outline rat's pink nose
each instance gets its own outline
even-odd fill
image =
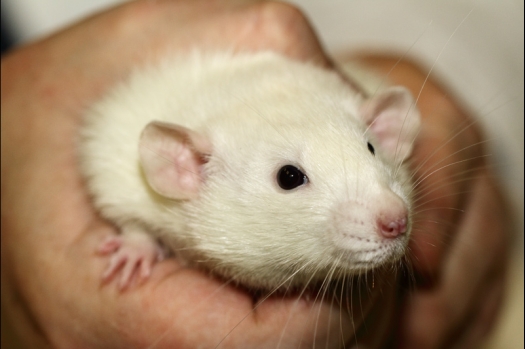
[[[382,236],[386,238],[394,238],[400,235],[405,233],[407,230],[407,219],[405,215],[404,217],[396,219],[390,219],[386,218],[379,221],[379,231]]]
[[[408,211],[407,207],[401,198],[390,190],[384,190],[381,194],[375,206],[377,211],[376,220],[376,231],[382,238],[393,239],[408,232]]]

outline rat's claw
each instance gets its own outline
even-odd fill
[[[136,227],[124,227],[122,235],[109,237],[98,247],[98,252],[105,255],[111,254],[108,266],[102,276],[104,282],[114,277],[118,272],[122,273],[119,277],[117,286],[121,292],[129,287],[134,279],[140,284],[150,276],[152,268],[155,263],[164,259],[166,253],[160,245],[150,236]]]

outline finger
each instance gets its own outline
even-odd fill
[[[333,67],[333,63],[324,52],[321,44],[312,26],[302,12],[297,8],[290,4],[275,2],[250,2],[248,6],[241,8],[229,17],[224,18],[225,22],[220,24],[226,29],[225,38],[229,38],[230,42],[226,45],[234,44],[234,49],[242,51],[260,51],[269,50],[277,52],[294,59],[311,62],[320,66]]]
[[[130,347],[181,348],[200,346],[214,348],[222,341],[219,347],[255,348],[264,345],[270,348],[310,348],[314,347],[339,348],[352,334],[351,322],[348,314],[331,305],[328,301],[319,303],[281,295],[269,298],[255,308],[249,295],[229,285],[224,285],[202,273],[184,268],[173,270],[171,259],[160,264],[153,270],[150,280],[140,288],[134,288],[123,294],[116,294],[106,288],[101,291],[109,314],[118,314],[114,326],[126,340]],[[206,328],[205,332],[183,331],[176,331],[181,328],[194,329]]]
[[[441,271],[442,262],[457,234],[460,220],[465,210],[465,205],[472,192],[472,183],[482,172],[485,161],[479,135],[472,121],[436,86],[422,82],[422,90],[413,91],[417,96],[421,92],[418,104],[423,118],[422,129],[415,146],[414,157],[416,196],[414,233],[411,240],[411,258],[420,283],[435,283]]]
[[[224,49],[230,49],[243,52],[264,51],[268,50],[280,53],[293,59],[312,62],[325,67],[333,67],[332,62],[325,53],[312,25],[300,9],[288,3],[261,1],[232,1],[212,5],[214,16],[207,16],[206,21],[213,21],[208,25],[214,29],[206,31],[201,47],[205,47],[207,50],[215,48]],[[210,13],[210,2],[203,2],[203,9],[205,13]]]
[[[397,311],[398,295],[395,289],[385,287],[379,291],[380,297],[374,300],[371,309],[367,313],[366,318],[364,319],[356,338],[353,348],[364,349],[385,348],[392,334],[392,329],[397,327]],[[354,319],[358,315],[354,314]]]
[[[414,205],[413,231],[409,247],[409,255],[416,274],[419,278],[419,282],[424,283],[434,278],[439,274],[443,256],[451,245],[458,228],[458,224],[461,214],[464,209],[464,198],[470,189],[464,186],[472,179],[465,173],[467,164],[456,156],[449,157],[454,151],[453,144],[443,145],[443,138],[433,139],[426,134],[421,137],[425,139],[424,144],[416,144],[415,164],[424,164],[417,172],[414,182],[416,195]]]
[[[480,298],[477,302],[480,307],[473,307],[473,312],[468,318],[461,330],[455,333],[446,343],[442,348],[461,349],[478,348],[484,339],[485,339],[495,323],[503,300],[504,288],[503,274],[489,284],[485,287]]]
[[[404,321],[401,331],[403,340],[403,348],[437,348],[442,341],[450,336],[454,329],[459,327],[467,315],[471,312],[473,307],[478,307],[478,295],[485,285],[489,284],[493,274],[503,272],[507,240],[505,222],[506,218],[502,200],[487,175],[476,181],[473,195],[469,201],[464,219],[459,229],[458,237],[445,261],[442,277],[436,288],[428,291],[420,291],[408,297]]]

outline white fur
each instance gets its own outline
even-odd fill
[[[334,268],[335,275],[360,272],[401,257],[408,240],[408,232],[398,239],[384,240],[375,231],[373,218],[382,208],[382,198],[389,195],[410,210],[409,186],[404,169],[396,172],[392,159],[384,157],[360,118],[361,97],[353,91],[335,74],[308,64],[295,62],[272,53],[233,55],[226,54],[194,55],[190,57],[168,58],[158,64],[139,70],[92,107],[86,116],[80,144],[81,165],[96,206],[104,216],[121,226],[129,224],[140,225],[185,259],[226,277],[253,287],[275,287],[297,272],[288,284],[302,285],[309,281],[322,279]],[[149,188],[139,163],[139,139],[144,127],[154,120],[180,125],[208,138],[214,149],[202,170],[203,181],[197,198],[189,200],[170,200]],[[280,166],[291,164],[303,170],[309,178],[308,184],[286,192],[278,186],[275,177]],[[350,206],[355,207],[366,222],[358,224],[356,214],[340,210]],[[376,156],[372,155],[366,147],[369,140],[376,146]]]

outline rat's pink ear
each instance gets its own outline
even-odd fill
[[[140,139],[139,148],[140,163],[150,186],[159,194],[172,199],[190,199],[196,197],[203,181],[202,166],[205,162],[203,155],[211,153],[212,147],[207,138],[191,130],[181,126],[155,121],[148,124],[143,131]]]
[[[374,96],[364,102],[360,109],[361,114],[366,124],[369,125],[369,132],[373,134],[380,147],[384,154],[397,162],[404,161],[412,152],[413,144],[420,128],[420,115],[410,92],[404,87],[397,86],[388,88],[376,96]]]

